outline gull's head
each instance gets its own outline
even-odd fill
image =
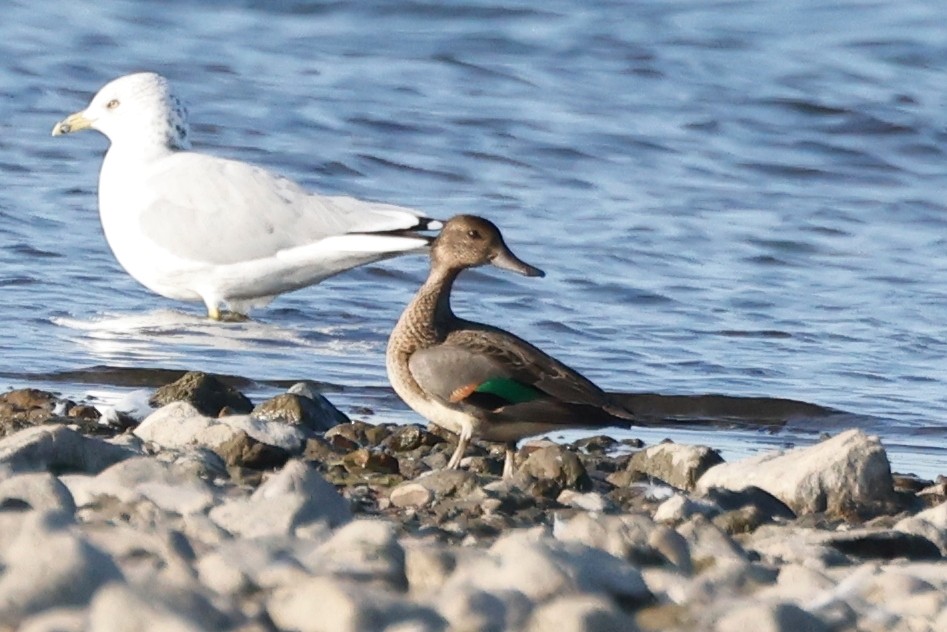
[[[95,129],[107,136],[113,144],[130,142],[145,146],[156,144],[175,149],[186,149],[190,147],[186,108],[172,92],[168,80],[155,73],[146,72],[122,76],[110,82],[100,89],[85,109],[69,116],[55,125],[52,131],[53,137],[86,129]]]

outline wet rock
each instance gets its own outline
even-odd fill
[[[858,430],[849,430],[816,445],[714,466],[698,480],[698,489],[705,492],[714,487],[738,490],[754,485],[772,494],[784,502],[798,514],[821,512],[840,517],[867,516],[891,510],[895,500],[890,469],[886,455],[877,437],[871,437]]]
[[[325,577],[316,577],[277,590],[267,599],[266,609],[269,616],[279,629],[303,632],[362,632],[370,630],[382,630],[397,624],[415,624],[419,630],[426,631],[445,630],[446,622],[432,610],[396,599],[388,593],[366,588],[356,584]]]
[[[524,488],[528,488],[536,495],[556,497],[565,489],[575,489],[581,491],[591,491],[592,483],[582,463],[576,454],[565,447],[557,445],[550,445],[531,451],[516,473]]]
[[[28,427],[46,423],[55,417],[57,412],[65,415],[66,407],[59,404],[59,398],[50,393],[36,389],[29,388],[10,391],[0,395],[0,436],[8,435]]]
[[[134,455],[132,451],[98,439],[87,437],[64,426],[55,425],[27,428],[0,440],[0,466],[4,466],[13,472],[45,471],[56,472],[77,472],[96,473],[112,464]]]
[[[652,478],[658,479],[679,489],[693,490],[697,481],[709,468],[724,462],[717,451],[704,446],[696,446],[671,443],[663,443],[646,448],[633,454],[627,466],[627,471],[638,472]]]
[[[615,607],[613,603],[599,596],[587,595],[570,595],[558,598],[537,608],[533,613],[526,628],[526,632],[546,632],[552,630],[559,632],[634,632],[638,629],[633,619]]]
[[[428,431],[424,428],[415,424],[397,426],[383,442],[382,445],[388,449],[397,453],[412,451],[425,446],[432,446],[440,443],[444,443],[445,440],[439,436]]]
[[[829,632],[829,628],[819,619],[796,605],[783,603],[771,604],[752,603],[732,610],[719,619],[713,629],[717,632],[743,632],[750,630],[757,632]]]
[[[249,498],[232,500],[216,506],[210,512],[211,519],[227,531],[247,537],[256,537],[268,535],[285,535],[316,522],[322,522],[332,526],[343,524],[351,519],[351,511],[346,500],[317,472],[302,461],[291,460],[280,471],[262,484]]]
[[[268,421],[274,421],[301,426],[312,432],[324,432],[339,424],[350,423],[350,419],[323,396],[317,393],[307,395],[295,393],[291,391],[276,396],[257,405],[252,412],[252,416]]]
[[[242,431],[237,431],[233,436],[215,447],[214,452],[218,454],[228,466],[236,466],[259,470],[265,470],[281,467],[288,461],[291,456],[290,452],[282,448],[258,441]]]
[[[400,468],[398,460],[386,452],[364,448],[360,448],[345,455],[342,459],[342,464],[349,473],[359,475],[367,472],[389,474],[399,474]]]
[[[32,512],[15,539],[4,543],[3,561],[5,567],[0,579],[0,620],[12,623],[51,607],[86,604],[98,588],[109,581],[121,579],[121,573],[109,557],[72,532],[71,523],[60,513],[47,514]]]
[[[173,402],[184,401],[189,403],[201,414],[211,417],[217,417],[225,407],[234,413],[243,414],[251,412],[253,408],[252,402],[236,389],[223,383],[217,377],[192,370],[174,382],[158,388],[149,401],[154,408],[162,407]]]
[[[8,509],[48,511],[60,511],[70,515],[75,512],[76,506],[72,495],[66,486],[57,478],[47,472],[22,474],[3,479],[0,483],[0,510]]]

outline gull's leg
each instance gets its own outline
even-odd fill
[[[447,469],[457,469],[459,466],[473,433],[473,427],[469,424],[464,424],[458,436],[458,444],[447,465]]]
[[[506,443],[504,464],[502,477],[505,479],[509,479],[513,477],[514,471],[514,464],[516,448],[516,443],[514,442]]]

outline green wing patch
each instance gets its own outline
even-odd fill
[[[511,404],[528,402],[543,397],[542,392],[530,386],[508,378],[491,378],[478,385],[474,390],[474,392],[493,395],[502,399]]]

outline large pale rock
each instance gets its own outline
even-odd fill
[[[407,586],[405,567],[405,552],[398,541],[394,525],[385,521],[361,519],[351,522],[337,529],[329,540],[322,544],[315,552],[315,559],[318,570],[323,573],[330,573],[340,578],[349,579],[393,589],[404,590]]]
[[[72,495],[66,486],[57,478],[49,473],[42,472],[16,475],[5,479],[0,482],[0,507],[14,507],[29,508],[41,511],[60,511],[70,514],[75,511],[76,506]]]
[[[943,555],[947,556],[947,502],[920,512],[916,515],[900,520],[893,529],[903,532],[922,536],[936,544]]]
[[[695,566],[700,567],[729,563],[744,564],[750,560],[747,553],[736,541],[707,519],[698,515],[680,526],[677,531],[689,545],[690,556]]]
[[[109,557],[73,532],[71,525],[64,514],[32,512],[26,519],[18,536],[6,544],[3,556],[3,572],[0,576],[0,621],[13,622],[52,607],[86,604],[98,587],[110,581],[121,579],[121,573]]]
[[[191,446],[201,446],[213,449],[233,440],[242,432],[260,442],[293,452],[301,452],[304,441],[311,434],[303,428],[283,423],[256,419],[248,415],[232,415],[221,417],[210,417],[202,414],[188,402],[174,402],[157,410],[147,417],[134,431],[136,436],[165,448],[181,449]]]
[[[88,618],[84,609],[76,608],[54,608],[42,612],[23,621],[18,628],[16,632],[87,632],[88,628]]]
[[[466,632],[489,632],[507,630],[521,630],[527,620],[532,608],[530,601],[522,592],[511,590],[487,592],[470,586],[455,583],[445,590],[439,592],[434,601],[436,609],[447,622],[450,630],[462,630]]]
[[[0,467],[5,467],[12,472],[49,471],[67,471],[96,473],[113,464],[134,455],[132,451],[95,438],[87,437],[63,425],[44,425],[19,431],[0,440]]]
[[[90,624],[89,629],[98,632],[204,632],[220,628],[212,627],[203,627],[194,620],[184,616],[180,610],[155,598],[153,594],[146,596],[126,586],[118,584],[111,584],[102,588],[95,596],[90,605]]]
[[[323,396],[306,383],[298,383],[289,389],[287,393],[280,394],[256,406],[252,412],[253,416],[261,419],[301,426],[313,432],[324,432],[339,424],[350,423],[350,419]]]
[[[248,498],[232,500],[212,508],[210,515],[214,522],[231,533],[249,537],[290,534],[300,528],[320,521],[334,527],[351,520],[351,511],[347,501],[317,472],[302,461],[292,460],[279,472],[266,481]]]
[[[608,594],[626,602],[646,602],[651,596],[638,570],[630,564],[599,549],[576,543],[559,542],[548,538],[539,538],[527,531],[513,531],[499,538],[487,553],[459,564],[447,584],[465,584],[490,592],[501,590],[519,590],[535,602],[541,602],[561,594],[588,592]]]
[[[641,473],[683,490],[693,490],[697,481],[709,468],[724,462],[716,450],[703,446],[684,445],[672,443],[662,443],[647,448],[633,454],[627,466],[628,471]]]
[[[664,540],[660,541],[663,551],[656,548],[653,544],[655,533],[659,528],[654,521],[644,514],[606,515],[591,515],[587,513],[579,513],[566,520],[556,519],[553,526],[553,534],[556,539],[565,542],[576,542],[605,551],[618,558],[626,560],[638,565],[664,564],[670,561],[676,565],[682,565],[689,570],[690,562],[686,543],[677,533],[663,527],[660,527],[674,535],[664,534]]]
[[[766,454],[736,462],[717,465],[706,472],[698,481],[697,488],[705,492],[714,487],[738,490],[754,485],[772,494],[787,504],[798,514],[822,512],[845,517],[853,513],[872,514],[888,509],[894,502],[893,483],[887,456],[877,437],[867,435],[859,430],[849,430],[818,444],[781,453]]]
[[[745,632],[749,630],[756,632],[829,632],[829,628],[818,618],[799,607],[791,604],[765,604],[750,602],[749,604],[733,609],[718,620],[714,628],[715,632]]]
[[[146,498],[163,510],[181,515],[203,511],[214,503],[214,492],[208,484],[187,469],[158,461],[151,457],[135,457],[124,461],[108,468],[82,486],[84,505],[96,497],[105,495],[113,497],[123,502],[135,502]]]
[[[550,631],[563,632],[635,632],[638,628],[633,619],[618,609],[613,603],[599,596],[585,595],[567,595],[556,599],[537,608],[532,615],[525,631],[530,632],[546,632]]]
[[[367,632],[386,629],[390,626],[415,624],[418,628],[403,629],[446,630],[446,624],[440,616],[430,609],[397,599],[390,593],[369,589],[358,584],[325,577],[317,577],[276,589],[266,601],[266,611],[279,629],[301,632]]]

